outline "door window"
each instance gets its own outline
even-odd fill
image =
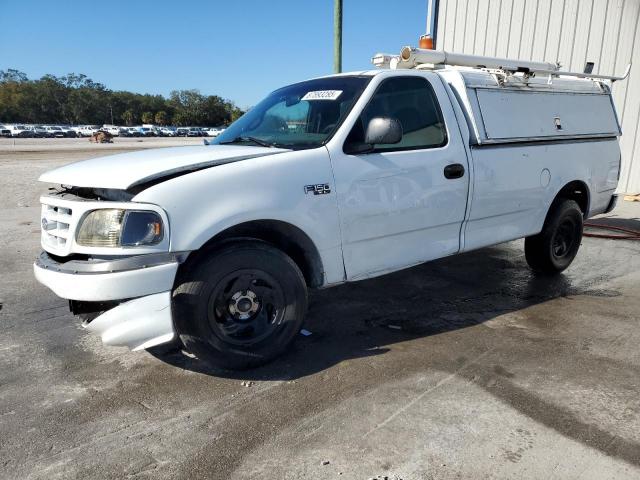
[[[443,117],[434,92],[428,80],[420,77],[407,76],[390,78],[382,82],[369,103],[365,108],[346,140],[345,144],[364,143],[365,130],[370,120],[376,117],[391,117],[399,120],[402,125],[403,133],[402,140],[395,144],[376,144],[373,151],[378,152],[432,148],[443,147],[447,142],[447,136]]]

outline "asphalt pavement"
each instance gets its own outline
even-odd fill
[[[306,328],[312,335],[299,336],[291,352],[268,366],[242,373],[212,370],[184,352],[161,356],[104,346],[67,312],[67,303],[34,281],[31,263],[39,251],[39,195],[47,188],[34,180],[42,171],[72,161],[102,154],[99,146],[31,150],[0,145],[0,175],[3,194],[0,222],[0,479],[100,478],[323,479],[442,479],[481,478],[640,479],[640,242],[586,238],[574,263],[564,274],[554,278],[534,276],[526,266],[521,240],[433,262],[375,279],[312,293]],[[640,203],[624,202],[602,222],[640,229]],[[119,149],[141,148],[123,142]]]

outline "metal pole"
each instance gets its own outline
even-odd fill
[[[434,0],[428,0],[427,3],[427,17],[426,34],[431,36],[433,39],[433,6]]]
[[[437,46],[438,28],[438,24],[440,5],[440,0],[432,0],[431,11],[432,18],[431,21],[432,22],[431,27],[431,35],[433,43],[434,50]]]
[[[334,0],[334,73],[342,73],[342,6],[343,0]]]

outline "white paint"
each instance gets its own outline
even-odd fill
[[[62,298],[83,301],[110,301],[142,296],[170,290],[171,291],[179,263],[168,263],[166,264],[140,269],[109,273],[75,274],[58,272],[50,269],[46,269],[34,264],[34,273],[37,280]]]
[[[444,147],[438,148],[357,155],[346,155],[341,148],[351,128],[342,128],[328,144],[336,179],[342,234],[342,243],[347,279],[352,280],[369,277],[458,252],[460,247],[460,229],[465,215],[469,178],[468,174],[459,179],[449,180],[443,176],[444,167],[453,163],[461,163],[469,170],[467,159],[452,106],[448,101],[445,89],[437,74],[403,71],[400,76],[417,76],[427,79],[438,97],[447,128],[448,142]],[[399,74],[389,71],[375,77],[367,89],[372,93],[382,81]],[[355,121],[360,111],[357,107],[346,122]],[[369,100],[369,94],[360,100]]]
[[[238,224],[255,220],[275,220],[295,225],[309,236],[319,251],[323,265],[326,284],[332,284],[344,281],[337,201],[335,190],[328,194],[320,195],[306,195],[304,185],[319,184],[334,184],[331,166],[326,147],[309,150],[286,152],[251,160],[228,163],[162,182],[138,194],[133,201],[161,205],[168,215],[172,233],[171,240],[171,251],[189,251],[198,249],[211,238],[222,231]]]
[[[585,94],[577,94],[568,92],[550,93],[545,92],[535,93],[515,90],[483,89],[476,89],[477,100],[482,114],[481,118],[487,139],[541,138],[587,136],[601,135],[606,136],[616,136],[621,133],[609,95],[603,93]],[[586,112],[598,112],[598,115],[587,115]],[[513,112],[523,112],[514,116]]]
[[[124,189],[156,178],[159,174],[163,175],[212,166],[221,162],[228,162],[274,154],[284,150],[262,147],[227,145],[206,146],[202,145],[143,150],[134,152],[112,155],[69,164],[43,174],[38,180],[44,182],[85,187]]]

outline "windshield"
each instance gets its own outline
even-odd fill
[[[233,143],[253,145],[264,145],[295,149],[315,148],[324,144],[333,134],[347,115],[371,79],[369,76],[340,76],[312,80],[285,87],[275,91],[231,125],[212,142],[212,144],[226,144]]]

